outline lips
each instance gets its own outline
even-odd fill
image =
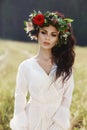
[[[49,45],[51,43],[47,42],[43,42],[44,45]]]

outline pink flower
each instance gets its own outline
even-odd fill
[[[71,23],[67,23],[67,26],[70,27],[71,27]]]

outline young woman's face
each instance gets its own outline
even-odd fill
[[[42,48],[46,49],[50,49],[55,46],[58,42],[58,37],[59,33],[55,27],[51,25],[50,25],[47,27],[40,28],[38,35],[38,42]]]

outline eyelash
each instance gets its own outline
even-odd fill
[[[46,34],[46,32],[42,31],[41,32],[42,34]]]
[[[53,37],[57,37],[57,35],[52,34]]]
[[[45,35],[46,33],[47,32],[41,31],[41,33]],[[56,37],[58,36],[54,34],[50,34],[54,37]]]

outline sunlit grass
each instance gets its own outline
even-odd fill
[[[4,58],[0,59],[0,123],[0,130],[10,130],[9,125],[9,120],[11,119],[13,112],[13,107],[15,83],[17,71],[19,65],[22,61],[35,55],[38,48],[38,44],[33,43],[29,43],[13,41],[8,41],[0,40],[0,57],[5,54]],[[86,99],[87,91],[87,52],[87,47],[84,47],[86,48],[76,46],[75,50],[76,54],[75,64],[74,65],[74,70],[75,88],[73,94],[73,98],[71,106],[71,113],[72,117],[71,118],[72,130],[87,130],[87,97]]]
[[[72,118],[73,116],[72,121],[72,129],[77,130],[86,130],[87,128],[87,97],[86,99],[87,91],[87,47],[76,47],[76,57],[74,67],[75,69],[74,70],[75,74],[74,72],[75,84],[75,88],[74,90],[72,103],[71,108]]]

